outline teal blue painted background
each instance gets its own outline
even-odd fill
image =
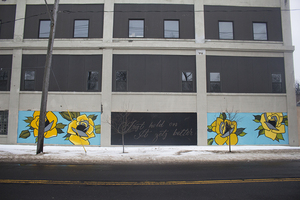
[[[35,136],[34,138],[33,130],[30,130],[30,134],[31,133],[29,137],[25,139],[19,137],[22,131],[25,130],[29,130],[28,123],[25,122],[26,119],[33,116],[34,111],[19,111],[18,130],[18,136],[17,143],[27,143],[34,144],[36,140]],[[48,144],[55,144],[74,145],[69,140],[65,140],[65,138],[63,138],[67,133],[67,129],[70,122],[62,117],[59,113],[60,112],[53,112],[56,116],[58,118],[58,122],[56,123],[62,123],[66,125],[64,129],[61,130],[65,133],[57,134],[57,137],[45,138],[43,143]],[[84,114],[88,116],[91,115],[97,115],[97,117],[94,121],[94,125],[100,125],[101,123],[101,113],[99,112],[80,112],[80,115],[84,115]],[[94,130],[95,136],[95,137],[89,139],[90,145],[99,145],[101,144],[100,140],[101,136],[101,134],[96,134]]]
[[[238,136],[238,141],[237,145],[285,145],[289,144],[288,132],[288,128],[289,127],[285,126],[285,130],[286,132],[282,134],[284,140],[280,140],[279,142],[275,140],[274,141],[264,135],[262,135],[258,137],[259,132],[260,131],[256,130],[261,124],[262,123],[257,123],[253,121],[255,119],[253,115],[260,115],[263,113],[238,113],[237,118],[241,119],[237,122],[237,128],[245,128],[244,132],[247,133],[245,136],[241,137]],[[220,113],[207,113],[207,125],[211,125],[220,115]],[[207,138],[214,138],[217,134],[218,133],[212,132],[207,132]],[[284,116],[288,114],[286,113],[282,113]],[[213,145],[217,145],[214,140]],[[226,143],[223,145],[227,145]]]

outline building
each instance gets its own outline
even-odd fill
[[[221,145],[225,144],[240,145],[283,145],[298,146],[297,113],[294,88],[293,59],[293,52],[289,6],[288,0],[161,0],[61,0],[60,2],[49,90],[45,132],[45,144],[90,145],[112,146],[121,144],[121,135],[111,127],[113,122],[125,123],[124,119],[120,119],[121,114],[129,114],[130,132],[125,135],[125,145]],[[36,142],[45,60],[50,28],[50,22],[44,0],[1,0],[0,5],[0,61],[1,65],[0,84],[1,135],[0,140],[1,144],[32,143]],[[48,0],[50,10],[54,1]]]

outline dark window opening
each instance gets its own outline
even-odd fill
[[[49,38],[50,34],[50,30],[51,22],[50,20],[42,20],[40,21],[39,32],[39,38]]]
[[[89,31],[89,20],[75,20],[74,23],[74,38],[84,38],[88,37]]]
[[[0,135],[7,135],[8,125],[8,111],[0,111]]]
[[[167,38],[179,38],[179,21],[177,20],[165,20],[164,23],[164,37]]]
[[[129,20],[129,37],[144,37],[144,20]]]
[[[116,91],[127,91],[127,71],[117,71],[116,74]]]
[[[253,23],[253,36],[254,40],[268,40],[267,33],[267,24],[265,23]]]
[[[193,91],[193,76],[192,72],[182,72],[182,91],[185,92],[189,92]]]
[[[7,91],[8,89],[8,71],[4,70],[1,69],[0,72],[0,91]]]
[[[233,22],[219,22],[219,39],[223,39],[232,40],[233,38]]]
[[[275,93],[281,93],[282,91],[282,83],[281,74],[272,74],[272,92]]]
[[[89,71],[88,74],[88,78],[87,82],[88,90],[95,90],[95,91],[99,90],[99,72],[97,71]]]
[[[24,90],[34,90],[35,86],[35,71],[25,71],[24,78]]]
[[[210,92],[221,92],[221,86],[220,73],[216,72],[212,72],[211,74],[210,72]]]

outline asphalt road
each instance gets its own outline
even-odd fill
[[[262,162],[214,162],[190,164],[162,165],[55,165],[33,164],[0,164],[0,199],[86,199],[126,199],[140,199],[144,200],[163,199],[185,199],[203,199],[207,200],[214,199],[285,199],[283,200],[293,199],[300,200],[300,161],[266,161]]]

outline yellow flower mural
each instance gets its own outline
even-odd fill
[[[88,145],[90,144],[88,140],[90,138],[95,137],[94,130],[94,123],[92,119],[87,117],[86,115],[80,115],[74,120],[70,123],[69,122],[67,133],[70,134],[69,137],[66,138],[75,145]]]
[[[238,136],[242,136],[241,137],[246,135],[245,131],[244,133],[245,128],[237,128],[237,122],[232,120],[227,119],[227,115],[225,113],[221,113],[219,117],[210,125],[208,127],[208,131],[217,133],[217,135],[213,138],[208,139],[208,144],[211,145],[215,141],[216,144],[220,145],[224,145],[225,143],[228,145],[236,145],[238,142]]]
[[[46,113],[45,123],[44,136],[45,138],[49,138],[57,136],[57,131],[56,127],[58,119],[57,118],[53,112],[50,111]],[[40,111],[35,111],[33,114],[33,119],[30,124],[30,126],[34,129],[33,132],[35,137],[39,136],[38,135],[38,132],[40,116]]]
[[[259,132],[258,136],[265,135],[266,137],[279,142],[279,140],[284,140],[283,135],[286,131],[284,126],[288,126],[288,121],[287,116],[283,116],[283,113],[263,113],[261,115],[257,115],[253,116],[255,117],[254,121],[262,124],[255,130],[259,130]]]

